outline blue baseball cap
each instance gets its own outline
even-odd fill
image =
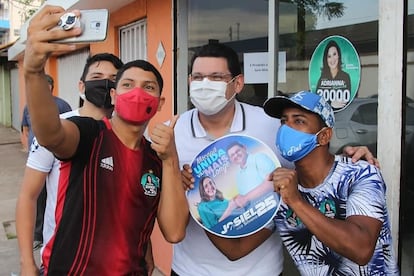
[[[283,111],[286,107],[298,107],[314,113],[320,116],[324,122],[327,126],[333,128],[335,121],[334,113],[330,104],[325,101],[323,97],[309,91],[301,91],[296,93],[289,97],[282,96],[278,96],[267,99],[263,106],[264,110],[269,116],[277,118],[281,118]]]

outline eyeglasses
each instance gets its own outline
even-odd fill
[[[232,76],[232,74],[230,73],[220,74],[222,73],[214,73],[212,74],[205,75],[201,74],[190,74],[189,76],[191,81],[203,81],[205,77],[211,81],[226,81],[227,78]]]

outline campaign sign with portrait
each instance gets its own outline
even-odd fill
[[[361,75],[361,67],[358,53],[351,42],[343,36],[329,36],[319,43],[312,55],[309,66],[309,86],[311,91],[323,97],[326,101],[330,103],[335,113],[341,111],[349,105],[355,97],[359,87]]]
[[[281,166],[279,161],[274,153],[266,144],[252,137],[243,135],[228,135],[214,141],[199,153],[193,160],[191,166],[195,181],[193,189],[187,191],[187,198],[193,219],[206,230],[221,237],[230,238],[236,238],[245,236],[255,233],[267,225],[275,215],[280,204],[280,195],[273,190],[273,183],[268,176],[277,168]]]

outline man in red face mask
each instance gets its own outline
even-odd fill
[[[45,6],[31,21],[28,31],[24,63],[24,70],[29,111],[31,112],[34,132],[40,144],[52,151],[62,162],[56,213],[57,218],[56,230],[51,242],[46,246],[43,261],[46,275],[146,275],[144,256],[156,217],[167,242],[178,242],[184,238],[188,211],[187,201],[181,183],[181,177],[174,140],[174,127],[177,117],[172,118],[170,125],[159,124],[155,126],[151,134],[151,143],[144,138],[143,134],[149,121],[164,103],[164,98],[161,94],[163,83],[161,75],[155,67],[148,62],[140,60],[127,63],[118,72],[116,79],[116,89],[111,89],[112,102],[115,106],[113,118],[99,121],[84,117],[75,117],[65,120],[60,120],[56,111],[50,103],[54,100],[45,91],[47,84],[44,74],[45,61],[52,51],[68,51],[75,49],[73,45],[53,43],[53,40],[79,35],[81,31],[78,27],[67,31],[49,30],[65,11],[61,7]],[[147,183],[148,175],[154,182]],[[42,36],[34,35],[41,32]]]

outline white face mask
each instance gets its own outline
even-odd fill
[[[235,96],[235,92],[229,100],[226,99],[226,95],[227,83],[223,81],[211,81],[207,78],[205,78],[201,81],[192,81],[190,84],[190,99],[194,106],[203,114],[208,115],[212,115],[216,114],[222,110],[227,104]]]

